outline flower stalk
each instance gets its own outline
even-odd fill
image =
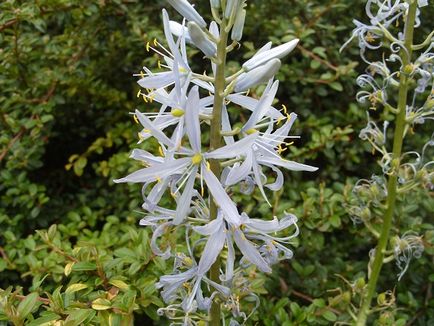
[[[228,33],[226,31],[226,19],[223,17],[220,27],[221,27],[221,32],[219,41],[217,45],[217,59],[215,79],[214,85],[215,89],[212,118],[210,130],[210,150],[216,150],[222,146],[221,126],[222,122],[222,108],[224,100],[224,91],[226,86],[225,73],[227,50]],[[216,300],[214,300],[211,307],[210,314],[210,326],[216,326],[220,325],[220,303]],[[210,279],[219,284],[220,267],[221,263],[219,257],[217,259],[210,269]],[[217,205],[211,195],[210,202],[210,220],[214,220],[217,219],[218,209]],[[221,173],[220,162],[217,160],[210,160],[210,170],[219,178]]]
[[[377,283],[384,261],[385,252],[389,239],[395,207],[397,192],[397,187],[398,173],[406,123],[406,114],[407,100],[409,89],[409,80],[408,73],[403,70],[411,64],[414,28],[416,15],[417,5],[417,1],[412,1],[409,7],[405,24],[404,43],[404,47],[401,51],[400,56],[402,60],[402,70],[400,74],[397,114],[395,120],[396,124],[394,134],[392,161],[392,170],[388,178],[387,193],[387,208],[384,215],[382,227],[379,240],[377,245],[365,296],[363,297],[362,305],[357,318],[356,326],[365,326],[370,312],[371,302],[377,287]]]

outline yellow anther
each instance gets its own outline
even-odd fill
[[[156,38],[154,38],[153,42],[154,46],[158,46],[158,42]]]
[[[148,103],[147,97],[144,93],[142,96],[145,103]]]
[[[255,134],[253,133],[257,132],[257,130],[253,128],[250,129],[245,132],[247,135]]]
[[[181,67],[179,67],[179,72],[182,73],[186,73],[187,71],[185,68]]]
[[[146,87],[146,92],[147,90],[148,94],[154,91],[152,90],[154,89],[147,88]]]
[[[204,194],[204,188],[205,187],[201,186],[201,195],[203,198]]]
[[[159,147],[159,154],[162,156],[164,156],[163,148],[160,146]]]
[[[140,75],[142,79],[143,77],[144,79],[145,75],[142,70],[141,72],[140,70]]]
[[[289,142],[285,143],[287,146],[290,146],[294,144],[294,141]]]
[[[245,95],[246,96],[248,96],[250,93],[250,89],[248,89]]]
[[[291,116],[287,113],[286,112],[286,117],[289,121],[291,118]]]
[[[200,164],[202,160],[202,156],[201,153],[196,153],[196,154],[192,156],[192,162],[195,166],[196,165]]]
[[[206,166],[208,171],[212,170],[211,169],[210,163],[208,162],[206,162]]]
[[[145,138],[143,137],[141,132],[139,132],[138,135],[139,140],[141,141]]]
[[[161,66],[161,61],[159,60],[158,59],[157,64],[159,69],[163,68]]]
[[[133,115],[134,120],[138,125],[139,123],[139,121],[136,114]]]
[[[287,107],[283,104],[282,103],[282,107],[284,111],[284,114],[287,115],[288,114],[287,111]]]
[[[156,179],[157,182],[160,183],[162,182],[161,178],[157,176]]]
[[[146,44],[146,51],[149,52],[150,50],[150,45],[149,40]]]
[[[137,98],[139,98],[142,94],[141,95],[141,90],[139,90],[137,94]]]
[[[172,116],[177,117],[182,117],[184,114],[185,113],[184,110],[177,108],[173,108],[171,112]]]

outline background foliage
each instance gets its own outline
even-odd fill
[[[134,148],[139,128],[128,113],[136,108],[146,110],[153,107],[135,96],[138,88],[132,75],[144,65],[156,66],[156,58],[145,52],[145,41],[162,38],[161,9],[164,2],[129,0],[50,0],[28,1],[6,0],[0,3],[0,125],[0,324],[39,325],[53,321],[63,321],[63,325],[93,325],[166,324],[155,312],[162,304],[154,284],[168,263],[154,257],[149,249],[149,231],[138,226],[141,199],[139,186],[113,184],[112,180],[136,169],[128,158],[129,151]],[[375,157],[357,136],[366,123],[365,109],[355,104],[355,77],[364,67],[357,65],[358,52],[355,46],[339,54],[338,49],[349,36],[353,27],[352,18],[364,19],[362,0],[335,1],[249,0],[248,15],[241,51],[231,58],[230,67],[235,68],[258,47],[269,40],[278,44],[296,37],[301,39],[300,46],[285,62],[278,77],[281,81],[278,99],[300,117],[293,133],[303,135],[289,150],[287,156],[320,167],[319,172],[312,174],[291,173],[283,190],[273,198],[273,213],[294,212],[300,219],[301,232],[293,260],[279,266],[268,279],[251,272],[263,303],[250,322],[262,325],[326,325],[348,319],[347,307],[363,286],[367,271],[368,254],[374,242],[369,233],[360,225],[354,225],[346,208],[350,204],[352,186],[356,180],[379,172]],[[380,281],[380,291],[395,291],[396,302],[375,317],[378,325],[434,325],[434,300],[432,296],[434,252],[433,193],[415,192],[413,197],[401,200],[396,228],[406,226],[424,236],[425,254],[418,260],[413,260],[408,272],[398,284],[396,276],[398,271],[392,262],[386,266]],[[259,194],[243,199],[250,215],[265,216],[271,212]],[[427,124],[407,147],[420,149],[431,133],[432,127]],[[434,5],[424,11],[425,32],[433,29]],[[208,1],[196,0],[196,4],[202,13],[208,12]],[[200,69],[201,60],[194,60],[195,67]]]

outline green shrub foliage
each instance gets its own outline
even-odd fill
[[[130,111],[155,105],[136,97],[138,89],[133,76],[143,66],[156,66],[157,59],[145,51],[146,42],[155,38],[162,40],[161,17],[162,1],[114,0],[49,0],[31,1],[3,0],[0,6],[0,325],[164,325],[168,322],[155,313],[162,303],[154,282],[172,266],[152,254],[148,229],[138,226],[141,210],[140,186],[114,185],[112,180],[139,168],[128,157],[128,151],[134,147],[140,127],[134,124]],[[249,0],[242,52],[246,58],[267,41],[277,44],[300,37],[300,45],[284,63],[278,77],[282,84],[277,97],[300,115],[293,132],[304,136],[287,149],[287,157],[320,167],[316,174],[287,173],[284,189],[272,197],[273,213],[292,212],[300,218],[300,234],[292,262],[282,264],[268,277],[251,272],[255,291],[260,294],[261,304],[247,323],[262,325],[330,325],[351,320],[351,305],[357,305],[366,282],[368,254],[376,241],[365,227],[353,223],[349,209],[354,198],[352,191],[355,181],[378,172],[377,157],[358,136],[366,121],[366,108],[355,102],[355,78],[364,68],[358,65],[358,48],[350,46],[341,54],[338,49],[351,36],[352,19],[364,17],[364,1],[334,1]],[[421,258],[413,261],[401,281],[397,282],[398,271],[394,263],[386,264],[380,277],[376,311],[372,325],[434,325],[433,270],[434,252],[433,193],[415,189],[410,196],[399,198],[394,228],[403,232],[410,229],[422,236],[425,252]],[[239,199],[250,212],[262,217],[270,211],[259,192]],[[432,124],[427,123],[417,130],[406,150],[423,147],[432,132]],[[433,29],[434,7],[431,3],[422,13],[421,38]],[[230,57],[229,68],[236,71],[242,58]],[[157,144],[145,142],[143,149],[154,151]],[[378,230],[382,219],[372,219],[372,227]],[[195,5],[209,7],[209,1],[196,0]],[[165,239],[174,244],[177,239]]]

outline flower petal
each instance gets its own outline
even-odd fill
[[[245,258],[258,267],[262,272],[271,273],[271,269],[270,267],[260,254],[257,248],[247,239],[242,231],[236,228],[233,232],[235,242]]]

